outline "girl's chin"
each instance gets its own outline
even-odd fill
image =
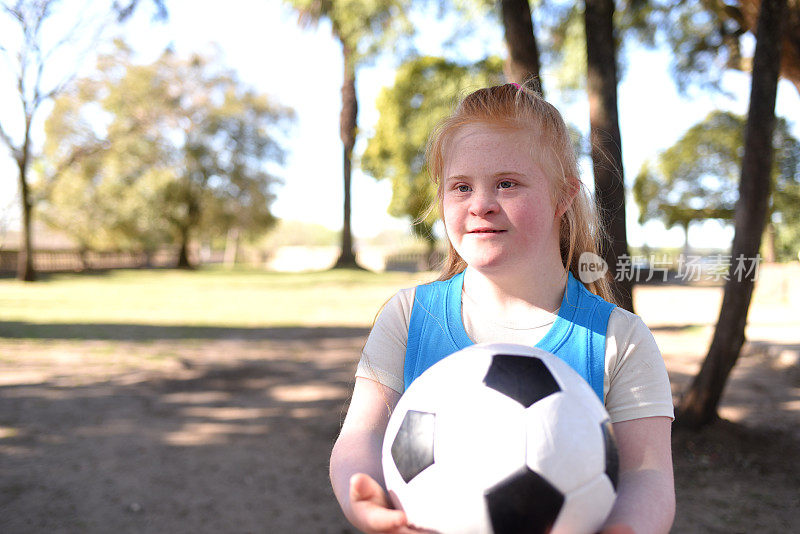
[[[510,265],[506,258],[501,255],[478,254],[480,255],[462,255],[463,258],[471,268],[482,271],[494,271],[501,270],[504,268],[510,268]]]

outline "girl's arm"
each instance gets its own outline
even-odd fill
[[[390,414],[400,397],[399,393],[373,380],[357,376],[350,405],[340,434],[334,446],[330,461],[330,478],[334,492],[347,519],[361,531],[369,533],[382,533],[403,534],[416,532],[406,526],[406,517],[402,511],[391,509],[384,488],[381,460],[381,450],[383,438]]]
[[[631,532],[638,534],[660,534],[669,532],[675,513],[675,499],[671,447],[671,419],[667,417],[648,417],[613,424],[619,452],[620,470],[617,499],[603,530],[604,534]]]

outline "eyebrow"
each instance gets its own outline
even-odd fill
[[[525,176],[525,174],[514,171],[502,171],[492,174],[492,178],[499,178],[507,176]],[[454,175],[446,178],[446,181],[456,180],[469,179],[471,176],[463,175]]]

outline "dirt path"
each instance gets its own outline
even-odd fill
[[[185,341],[169,339],[145,343],[117,342],[111,355],[107,342],[57,338],[36,341],[0,339],[0,533],[143,533],[254,532],[339,533],[351,531],[339,512],[327,479],[327,459],[341,420],[355,363],[367,329],[358,328],[324,329],[290,328],[242,331],[228,339]],[[797,500],[800,475],[800,369],[796,361],[798,325],[787,325],[786,310],[773,303],[771,321],[760,322],[758,306],[747,350],[733,376],[721,413],[729,419],[698,434],[676,431],[673,444],[679,509],[674,533],[790,532],[800,528]],[[647,288],[639,293],[641,312],[650,322],[667,362],[676,392],[685,385],[701,361],[712,329],[697,307],[714,307],[715,290],[692,292],[694,303],[687,303],[688,293]],[[675,298],[688,310],[680,322],[660,308]]]
[[[192,354],[175,341],[158,343],[158,351],[183,353],[180,363],[164,363],[165,369],[101,369],[90,355],[85,375],[74,357],[59,365],[59,354],[79,354],[81,342],[53,342],[38,352],[37,364],[2,370],[7,384],[16,372],[24,383],[0,387],[0,424],[6,432],[0,438],[0,532],[185,533],[212,532],[350,532],[331,493],[327,475],[327,459],[338,428],[351,379],[352,355],[359,350],[365,331],[345,330],[344,335],[313,339],[313,333],[298,328],[286,341],[210,341]],[[44,382],[25,384],[24,377],[41,378],[50,371]]]

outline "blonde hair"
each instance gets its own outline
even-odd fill
[[[561,218],[559,230],[560,251],[563,265],[579,280],[579,257],[586,251],[600,256],[601,245],[607,238],[598,216],[595,202],[582,182],[574,147],[565,123],[559,111],[536,92],[534,79],[521,86],[509,84],[479,89],[466,96],[458,105],[452,114],[437,125],[429,139],[426,151],[427,170],[437,187],[437,204],[442,214],[445,152],[455,133],[465,125],[484,123],[491,126],[531,132],[537,136],[542,146],[540,163],[552,181],[553,203],[565,210]],[[439,280],[448,279],[464,270],[467,266],[446,236],[448,249]],[[608,272],[605,277],[586,285],[589,290],[610,302],[615,302],[611,287],[611,278]]]

